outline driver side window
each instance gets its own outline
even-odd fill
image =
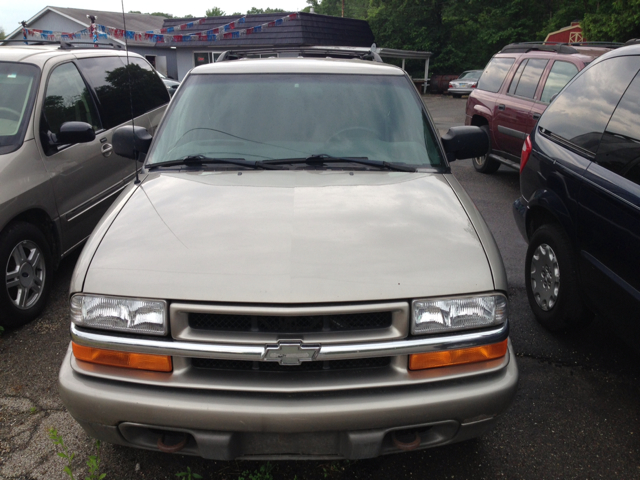
[[[77,69],[73,63],[66,63],[55,68],[49,78],[46,90],[43,112],[43,130],[48,130],[54,134],[59,133],[61,125],[66,122],[77,121],[89,123],[96,130],[101,130],[101,123],[95,106],[87,87]]]

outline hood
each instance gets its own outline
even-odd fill
[[[122,209],[97,248],[85,278],[84,291],[90,293],[198,301],[288,304],[387,300],[488,291],[494,289],[491,271],[485,253],[474,228],[450,185],[443,174],[391,172],[296,171],[235,171],[231,172],[166,173],[149,175]]]

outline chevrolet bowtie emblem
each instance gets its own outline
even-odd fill
[[[277,362],[282,365],[299,365],[304,361],[311,361],[315,359],[320,350],[320,345],[305,345],[299,341],[293,341],[289,342],[280,342],[276,345],[266,345],[263,357],[265,361],[270,361]]]

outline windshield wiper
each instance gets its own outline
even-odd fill
[[[148,166],[149,169],[164,167],[169,167],[178,165],[197,166],[208,164],[230,164],[249,168],[271,170],[282,170],[286,168],[279,165],[266,164],[262,161],[250,161],[240,158],[214,158],[201,155],[190,155],[180,159],[172,160],[149,165]]]
[[[304,158],[294,159],[272,160],[263,161],[262,164],[286,164],[305,163],[311,165],[321,165],[329,163],[354,163],[384,169],[409,172],[416,172],[416,168],[400,164],[392,163],[384,161],[370,160],[365,157],[336,157],[325,154],[317,154]]]

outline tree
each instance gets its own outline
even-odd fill
[[[591,41],[616,41],[623,42],[632,38],[636,38],[640,37],[640,0],[615,0],[612,2],[601,2],[600,8],[595,12],[585,14],[584,18],[583,27],[585,38]]]
[[[4,40],[6,35],[5,36],[5,32],[3,28],[0,28],[0,40]]]
[[[220,8],[215,6],[210,9],[206,9],[205,16],[210,17],[219,17],[224,16],[227,14]]]
[[[267,8],[265,9],[253,7],[251,9],[247,11],[247,14],[261,14],[278,13],[282,13],[286,12],[285,10],[278,8]]]

